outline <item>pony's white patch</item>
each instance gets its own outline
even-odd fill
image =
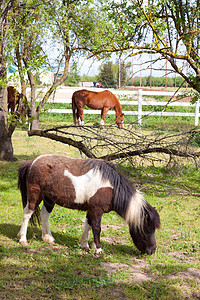
[[[129,205],[125,218],[126,222],[130,225],[141,230],[142,226],[142,212],[145,207],[146,203],[145,199],[139,191],[136,191],[135,195],[132,198]]]
[[[103,253],[103,252],[102,248],[97,248],[95,243],[93,241],[93,247],[95,250],[95,252],[96,254]]]
[[[66,176],[70,178],[75,189],[76,194],[76,198],[74,202],[77,203],[82,204],[88,201],[98,190],[98,189],[106,187],[110,187],[112,188],[111,184],[109,180],[103,180],[100,171],[91,169],[90,171],[83,175],[79,176],[75,176],[73,175],[67,170],[64,171],[64,176]]]

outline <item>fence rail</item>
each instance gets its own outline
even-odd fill
[[[142,125],[142,116],[170,116],[174,117],[181,116],[190,117],[194,117],[195,126],[198,126],[200,113],[199,112],[199,105],[200,105],[199,101],[195,104],[191,104],[188,102],[172,102],[162,101],[164,102],[158,101],[151,101],[143,100],[143,96],[149,95],[152,96],[173,96],[175,92],[153,91],[145,91],[141,90],[135,91],[128,91],[112,90],[113,93],[118,96],[121,95],[132,96],[136,95],[139,99],[136,101],[124,100],[120,101],[121,105],[131,105],[139,107],[134,111],[128,111],[124,110],[124,115],[138,115],[138,124]],[[184,112],[167,112],[163,110],[159,112],[151,111],[143,111],[142,109],[144,105],[153,106],[171,106],[175,107],[179,106],[184,107],[194,107],[194,113]],[[72,109],[53,109],[55,108],[47,110],[50,112],[55,113],[65,113],[69,114],[72,113]],[[64,103],[66,104],[71,103],[71,99],[55,99],[53,100],[49,100],[49,104],[53,101],[55,103]],[[89,109],[84,111],[84,114],[100,114],[100,110],[91,110]],[[116,114],[112,110],[107,113],[110,114]],[[178,94],[180,95],[182,93],[177,93]]]

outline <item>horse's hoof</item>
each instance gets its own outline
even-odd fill
[[[95,249],[95,254],[103,254],[103,252],[102,248],[97,248],[99,249]]]
[[[43,241],[46,243],[54,244],[55,242],[55,240],[52,236],[46,235],[42,237]]]
[[[87,245],[85,246],[80,244],[80,248],[87,251],[90,251],[90,249],[89,245]]]
[[[29,246],[28,242],[26,241],[20,241],[20,244],[23,246]]]

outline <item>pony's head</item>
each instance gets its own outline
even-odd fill
[[[136,224],[129,224],[129,228],[132,239],[135,245],[141,252],[141,253],[145,254],[145,253],[150,255],[154,253],[156,249],[155,230],[156,228],[160,228],[160,218],[158,213],[150,204],[146,202],[144,207],[139,225],[138,227]]]
[[[117,117],[116,115],[116,123],[118,127],[118,128],[122,129],[120,128],[124,128],[124,114],[122,113],[121,115]]]

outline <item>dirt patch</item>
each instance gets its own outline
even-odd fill
[[[142,268],[147,267],[148,265],[145,261],[138,259],[131,259],[131,265],[127,264],[117,263],[101,263],[101,265],[105,268],[107,272],[111,273],[115,272],[119,270],[127,270],[129,273],[129,277],[127,277],[127,281],[129,282],[133,281],[139,283],[139,284],[152,279],[152,277],[148,274],[143,271],[142,272]]]
[[[200,271],[196,269],[192,268],[188,268],[187,270],[180,271],[179,273],[172,275],[174,274],[170,274],[167,278],[172,280],[174,279],[189,280],[187,279],[196,281],[199,283],[200,283]]]
[[[107,272],[111,273],[115,272],[119,270],[127,270],[129,273],[129,277],[127,277],[127,281],[131,282],[132,281],[133,281],[140,284],[146,281],[151,280],[156,278],[155,274],[153,275],[148,272],[149,267],[148,269],[149,264],[145,262],[146,261],[139,259],[133,258],[129,260],[129,264],[117,263],[101,263],[104,269],[105,268]],[[188,268],[188,269],[181,271],[176,274],[172,274],[165,276],[164,274],[163,278],[170,280],[178,279],[183,280],[192,280],[195,282],[200,283],[200,270],[199,270],[192,268]],[[148,271],[146,273],[144,269]]]
[[[103,230],[107,230],[111,228],[115,230],[122,228],[120,227],[122,226],[112,225],[102,225],[101,223],[101,229]]]
[[[46,245],[42,247],[34,248],[29,247],[29,246],[25,248],[28,253],[42,253],[47,250],[51,251],[56,250],[61,248],[61,246],[53,243],[52,244],[48,246]]]
[[[107,243],[111,245],[124,244],[124,242],[126,238],[127,237],[123,238],[122,236],[120,237],[118,236],[117,238],[111,235],[112,236],[101,236],[101,240],[106,242]],[[102,232],[103,231],[105,231],[111,229],[118,231],[117,230],[121,229],[121,226],[113,225],[101,225]]]
[[[189,256],[187,252],[169,252],[169,255],[183,262],[191,263],[193,264],[197,262],[197,259],[195,257]]]

